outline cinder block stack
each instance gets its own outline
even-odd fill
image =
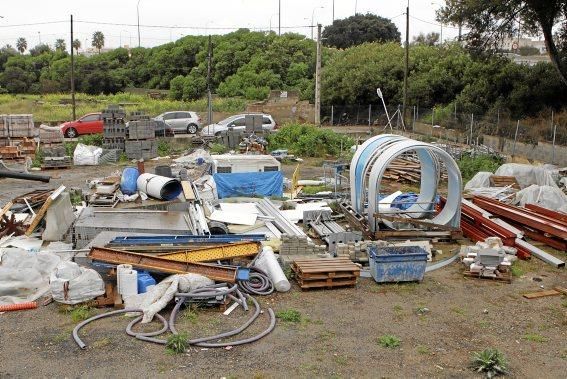
[[[106,149],[114,149],[123,150],[125,149],[126,131],[125,120],[126,114],[124,110],[118,106],[113,106],[111,105],[102,112],[103,126],[103,147]]]
[[[313,255],[325,253],[327,249],[325,245],[316,245],[305,236],[290,236],[285,234],[281,236],[282,244],[280,250],[280,255]]]
[[[150,159],[157,156],[157,142],[155,138],[156,121],[150,120],[149,116],[148,116],[141,112],[133,112],[130,116],[131,121],[128,123],[127,134],[125,144],[125,153],[129,159]]]

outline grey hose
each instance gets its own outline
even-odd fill
[[[267,274],[262,270],[254,266],[250,266],[251,273],[248,281],[239,281],[238,284],[241,289],[245,292],[250,294],[261,295],[268,295],[274,292],[274,286],[272,281]]]
[[[141,332],[137,333],[132,331],[133,326],[142,320],[143,316],[140,316],[131,321],[128,325],[126,329],[127,334],[134,337],[139,336],[146,336],[148,337],[157,336],[166,332],[169,328],[168,322],[164,317],[159,314],[154,315],[161,321],[163,325],[162,329],[152,332],[143,333]]]
[[[137,312],[139,313],[144,312],[140,309],[124,309],[120,310],[113,311],[95,316],[83,321],[76,326],[73,330],[72,334],[73,338],[82,350],[86,348],[86,344],[82,341],[78,335],[79,330],[86,325],[93,321],[104,318],[120,314],[132,312]]]

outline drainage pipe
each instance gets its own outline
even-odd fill
[[[137,186],[139,191],[141,191],[154,198],[168,201],[177,198],[182,191],[181,183],[178,180],[162,176],[145,173],[139,176],[137,180]]]

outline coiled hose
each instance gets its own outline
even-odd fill
[[[249,269],[251,270],[249,280],[247,281],[239,281],[238,284],[239,288],[246,293],[251,294],[263,296],[264,295],[268,295],[274,292],[274,285],[272,281],[269,277],[266,272],[255,266],[250,266]]]

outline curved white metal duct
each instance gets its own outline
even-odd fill
[[[437,194],[437,188],[440,175],[440,162],[444,163],[448,174],[448,191],[447,202],[443,210],[429,221],[434,224],[456,227],[460,226],[461,195],[462,181],[460,171],[456,163],[449,154],[437,146],[396,135],[379,135],[368,140],[357,150],[351,162],[351,202],[354,209],[361,213],[365,212],[365,205],[368,201],[367,215],[369,227],[373,231],[377,230],[377,221],[373,215],[378,212],[378,198],[382,177],[388,165],[399,156],[407,152],[414,151],[418,156],[421,168],[421,178],[420,191],[417,202],[407,210],[412,218],[422,218],[428,214],[431,207],[422,205],[433,202]]]

